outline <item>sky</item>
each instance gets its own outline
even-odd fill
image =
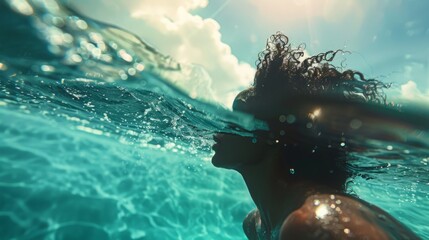
[[[183,63],[193,63],[204,67],[212,79],[211,86],[219,101],[229,106],[237,92],[252,84],[257,55],[264,47],[266,40],[271,34],[280,31],[287,35],[293,45],[306,44],[307,52],[311,55],[330,50],[338,49],[349,50],[351,54],[344,56],[348,68],[361,71],[368,77],[377,78],[385,82],[393,83],[393,88],[388,93],[391,99],[401,99],[429,102],[429,16],[426,12],[429,7],[429,1],[421,0],[280,0],[120,0],[74,0],[70,2],[77,10],[90,17],[122,27],[136,34],[163,53],[171,56]]]

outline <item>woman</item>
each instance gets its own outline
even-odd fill
[[[243,228],[247,237],[253,239],[419,239],[416,235],[387,213],[377,207],[345,193],[345,186],[351,174],[347,166],[347,152],[353,149],[353,144],[346,141],[349,135],[359,128],[359,119],[352,125],[348,125],[359,112],[349,107],[364,102],[370,104],[386,104],[382,89],[388,87],[375,79],[365,79],[361,73],[351,70],[341,71],[330,64],[336,54],[343,51],[331,51],[304,59],[303,45],[293,49],[284,34],[277,33],[268,40],[265,50],[260,54],[253,86],[237,95],[232,109],[250,114],[267,122],[269,126],[269,132],[260,131],[253,137],[246,137],[230,134],[218,134],[214,137],[216,144],[212,147],[215,151],[212,162],[215,166],[235,170],[242,174],[257,209],[248,214],[243,223]]]

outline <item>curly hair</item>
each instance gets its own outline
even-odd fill
[[[287,36],[278,32],[268,39],[264,50],[259,54],[257,64],[257,71],[254,79],[253,88],[238,95],[235,103],[237,108],[246,111],[267,122],[269,126],[268,138],[261,133],[255,134],[270,139],[282,147],[282,164],[285,169],[293,169],[293,175],[286,171],[285,177],[290,181],[301,179],[312,179],[317,182],[324,183],[337,189],[345,190],[347,179],[352,175],[346,160],[347,150],[351,150],[353,146],[342,147],[345,135],[340,131],[332,132],[326,124],[320,124],[315,120],[310,119],[305,105],[294,100],[302,101],[309,100],[318,104],[319,100],[332,99],[342,102],[371,103],[386,104],[386,96],[382,90],[390,86],[375,79],[367,79],[361,72],[349,69],[343,71],[341,67],[334,66],[333,61],[339,53],[346,53],[342,50],[329,51],[305,58],[305,45],[301,44],[297,47],[292,47]],[[284,117],[289,114],[297,119],[292,123],[287,123]],[[279,117],[283,115],[284,119],[279,121]],[[246,102],[249,104],[238,105],[242,102]]]
[[[360,72],[352,70],[341,71],[341,69],[331,64],[338,53],[346,53],[342,50],[329,51],[305,58],[305,45],[302,44],[295,48],[292,47],[287,36],[279,32],[271,36],[267,41],[265,49],[259,53],[257,64],[257,70],[253,84],[256,95],[265,95],[280,91],[283,93],[292,93],[298,95],[321,95],[325,94],[334,95],[339,95],[347,99],[362,100],[366,102],[386,103],[386,97],[382,89],[390,86],[375,79],[368,79]]]

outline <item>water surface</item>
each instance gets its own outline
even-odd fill
[[[213,132],[224,131],[247,135],[246,130],[265,129],[264,123],[255,121],[249,116],[233,113],[219,106],[194,99],[202,96],[200,90],[190,87],[204,84],[206,76],[203,69],[195,66],[178,63],[124,30],[86,18],[55,1],[7,1],[0,4],[0,231],[5,239],[245,239],[240,226],[243,219],[254,206],[239,175],[233,172],[214,168],[210,163]],[[365,151],[350,154],[357,175],[350,184],[349,191],[389,212],[424,238],[429,238],[428,206],[429,194],[428,164],[429,160],[427,122],[428,110],[410,105],[398,110],[376,110],[362,106],[358,120],[377,134],[368,135],[361,131],[354,140],[366,147]],[[400,140],[390,140],[378,137],[387,134],[401,136]],[[347,126],[352,122],[342,120]]]

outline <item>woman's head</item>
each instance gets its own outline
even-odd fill
[[[238,94],[234,103],[234,110],[244,111],[263,119],[270,118],[267,108],[281,109],[282,105],[297,97],[300,98],[312,98],[324,96],[341,100],[345,99],[366,102],[385,103],[385,96],[382,91],[387,85],[375,79],[366,79],[362,73],[352,70],[346,70],[342,71],[341,68],[332,65],[332,62],[339,53],[346,53],[342,50],[330,51],[305,58],[305,45],[300,45],[294,48],[289,42],[288,37],[281,33],[277,33],[268,38],[265,50],[259,53],[257,64],[257,69],[252,87]],[[243,106],[244,101],[248,106]]]
[[[345,149],[341,144],[344,139],[340,132],[329,132],[326,123],[320,124],[323,119],[319,119],[319,115],[328,113],[330,109],[320,109],[320,103],[327,99],[340,102],[352,101],[357,102],[385,103],[385,97],[382,90],[387,86],[376,79],[367,79],[359,72],[351,70],[342,71],[331,64],[337,54],[344,51],[330,51],[310,57],[304,58],[304,46],[292,47],[286,36],[277,32],[268,39],[265,50],[259,54],[253,86],[238,94],[233,104],[233,110],[247,113],[267,122],[270,130],[263,134],[257,133],[253,139],[236,136],[242,140],[227,141],[228,137],[217,146],[221,150],[222,146],[229,145],[227,151],[217,151],[215,157],[217,165],[222,167],[222,159],[228,159],[228,163],[234,162],[234,166],[228,166],[236,169],[247,164],[256,164],[269,151],[276,151],[281,165],[285,171],[285,177],[289,179],[311,179],[337,187],[343,184],[349,175],[346,169],[345,156]]]

